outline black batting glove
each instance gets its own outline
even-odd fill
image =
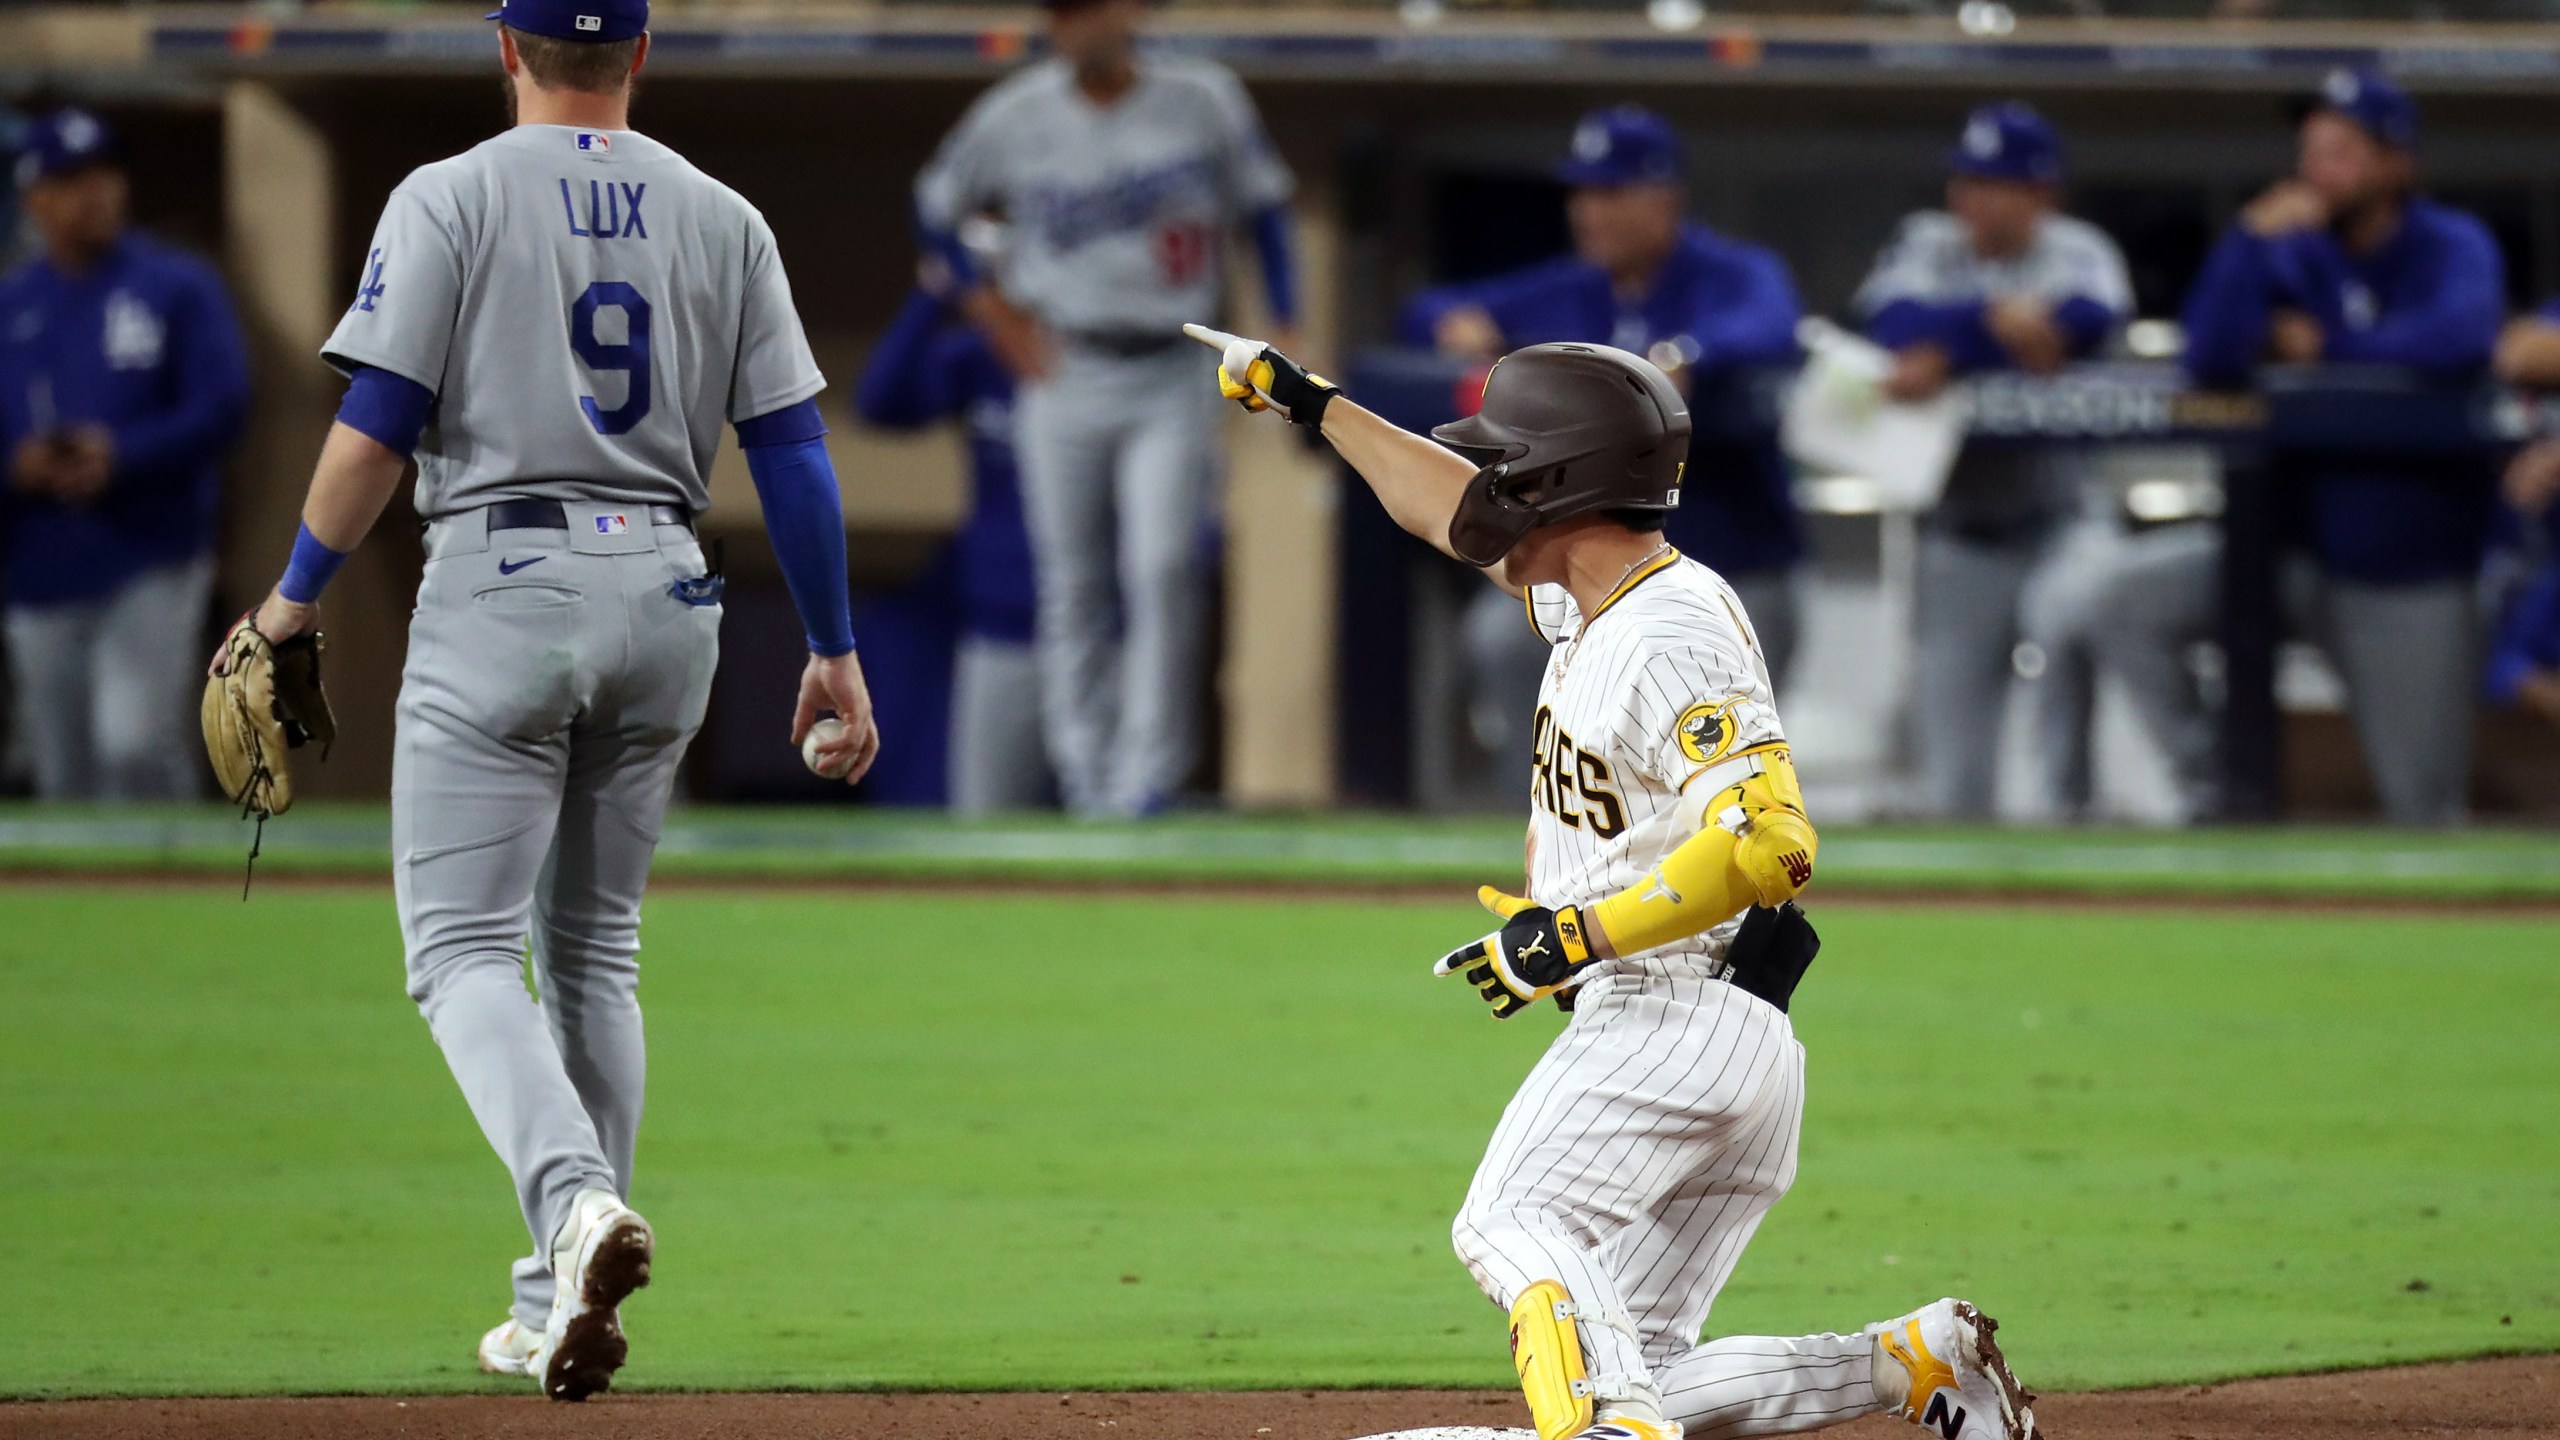
[[[1462,972],[1499,1019],[1509,1019],[1539,1000],[1554,995],[1597,960],[1588,949],[1586,928],[1577,908],[1549,909],[1489,887],[1480,888],[1479,902],[1506,922],[1500,930],[1445,955],[1434,967],[1435,976]]]

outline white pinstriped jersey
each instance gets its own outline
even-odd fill
[[[1721,575],[1669,549],[1637,568],[1585,621],[1563,586],[1534,586],[1525,598],[1532,625],[1555,647],[1544,675],[1533,725],[1529,874],[1531,898],[1548,907],[1591,904],[1636,884],[1699,827],[1698,813],[1682,814],[1684,786],[1705,785],[1692,799],[1701,802],[1749,770],[1741,756],[1783,741],[1766,662],[1741,602]],[[1671,973],[1721,973],[1720,960],[1737,922],[1602,967]]]

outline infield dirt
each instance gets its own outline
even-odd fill
[[[0,1404],[0,1436],[38,1440],[149,1436],[180,1440],[479,1440],[483,1437],[613,1436],[616,1440],[841,1437],[845,1440],[1334,1440],[1426,1426],[1521,1426],[1527,1415],[1515,1393],[1448,1391],[1290,1391],[1229,1393],[613,1395],[579,1406],[553,1405],[534,1396],[92,1401]],[[2552,1433],[2560,1407],[2560,1357],[2543,1356],[2045,1398],[2036,1406],[2043,1429],[2059,1440],[2368,1440],[2417,1433],[2448,1440]],[[1899,1422],[1875,1417],[1832,1432],[1843,1440],[1895,1440],[1918,1433]]]

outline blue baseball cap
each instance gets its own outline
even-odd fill
[[[1573,133],[1568,156],[1556,172],[1558,179],[1571,186],[1608,186],[1647,183],[1679,183],[1685,175],[1684,149],[1675,131],[1663,117],[1641,106],[1628,104],[1592,111],[1580,119]]]
[[[649,17],[648,0],[502,0],[501,8],[484,16],[518,31],[571,42],[610,43],[633,39],[646,31]]]
[[[120,149],[113,131],[100,118],[85,110],[74,107],[58,110],[37,120],[26,133],[16,167],[16,179],[21,186],[98,166],[119,163]]]
[[[2032,107],[2021,101],[2004,101],[1977,107],[1968,116],[1947,164],[1954,173],[1980,178],[2046,185],[2061,184],[2064,172],[2062,143],[2058,131]]]
[[[2405,90],[2375,71],[2342,68],[2330,71],[2317,91],[2299,101],[2294,111],[2297,121],[2313,113],[2332,112],[2345,116],[2380,144],[2406,150],[2415,148],[2419,135],[2418,106]]]

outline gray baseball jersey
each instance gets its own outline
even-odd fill
[[[815,396],[824,386],[803,333],[770,229],[751,204],[662,144],[634,132],[524,125],[410,174],[389,198],[365,260],[356,299],[321,352],[332,366],[384,368],[435,391],[440,401],[418,448],[417,510],[429,518],[516,497],[671,504],[702,511],[722,422],[750,419]]]
[[[2098,301],[2121,318],[2132,310],[2132,291],[2123,256],[2110,236],[2087,222],[2065,215],[2049,215],[2041,222],[2034,242],[2019,256],[1990,260],[1975,253],[1960,220],[1940,210],[1908,215],[1858,291],[1855,302],[1860,313],[1871,314],[1897,299],[1947,304],[2021,293],[2054,302],[2076,296]]]
[[[1151,54],[1142,62],[1134,88],[1106,107],[1083,95],[1064,60],[1036,62],[991,88],[970,109],[917,181],[917,204],[926,224],[948,230],[980,210],[1000,210],[1012,223],[1013,247],[1007,258],[1006,290],[1053,327],[1069,331],[1166,330],[1217,313],[1227,233],[1237,219],[1289,199],[1293,179],[1270,145],[1243,85],[1224,67],[1195,58]]]

